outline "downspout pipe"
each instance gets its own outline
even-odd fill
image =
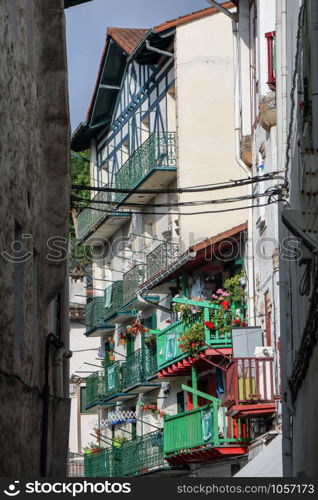
[[[290,286],[290,270],[289,263],[280,258],[279,268],[280,284],[279,288],[280,292],[279,308],[280,320],[281,360],[282,413],[282,446],[283,476],[293,477],[292,456],[292,432],[291,415],[289,407],[290,397],[288,383],[288,377],[291,372],[291,351],[292,347],[291,343],[290,318],[289,290]],[[276,29],[277,51],[276,95],[277,109],[277,148],[278,168],[285,166],[286,143],[287,131],[287,56],[286,49],[287,27],[286,23],[287,11],[287,5],[286,0],[277,0],[276,5]],[[286,231],[282,222],[282,214],[280,209],[279,216],[279,239],[281,242],[286,235]]]
[[[220,4],[215,0],[206,0],[209,4],[216,8],[221,12],[229,17],[236,22],[238,21],[238,14],[236,13],[232,13],[227,9]]]
[[[233,44],[233,56],[234,78],[234,95],[235,141],[235,158],[236,162],[246,175],[247,177],[251,177],[251,172],[241,158],[240,141],[241,143],[241,116],[242,100],[240,84],[240,36],[238,23],[234,20],[232,20]],[[250,242],[250,238],[248,238],[247,249],[247,265],[248,287],[248,307],[250,319],[250,326],[255,326],[255,320],[256,316],[255,309],[254,270],[254,260],[253,241]],[[253,235],[252,229],[253,227],[253,210],[248,208],[248,230],[250,235]],[[248,188],[248,195],[252,195],[253,187],[251,183]]]
[[[311,4],[311,75],[312,97],[312,144],[314,149],[317,150],[318,148],[318,53],[317,49],[318,45],[318,1],[312,1]]]

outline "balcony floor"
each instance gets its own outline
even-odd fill
[[[252,418],[263,418],[275,414],[277,410],[275,402],[268,402],[268,403],[255,401],[250,404],[239,405],[235,405],[228,409],[227,415],[237,419],[240,418],[240,419],[245,418],[245,419]]]
[[[101,326],[93,328],[92,328],[86,332],[85,331],[85,336],[90,337],[100,337],[105,336],[114,332],[115,328],[116,328],[115,325],[104,325],[106,326]]]
[[[160,189],[165,187],[175,180],[177,175],[177,168],[173,166],[165,166],[167,167],[160,166],[152,169],[146,176],[141,179],[141,181],[132,188],[132,191],[136,189]],[[146,204],[156,195],[152,194],[142,194],[134,192],[127,195],[122,199],[120,203],[124,202],[129,204],[129,202],[134,203]]]
[[[189,355],[177,360],[172,360],[170,365],[167,366],[158,371],[158,379],[167,378],[172,378],[170,377],[189,375],[191,374],[191,367],[195,361],[198,371],[202,371],[206,369],[211,366],[210,361],[216,365],[221,362],[222,358],[222,354],[228,356],[232,354],[232,348],[225,347],[216,349],[214,348],[206,349],[200,352],[200,359],[193,361],[191,356]]]
[[[98,223],[97,227],[93,227],[90,233],[81,240],[81,244],[86,245],[96,242],[99,238],[104,239],[110,238],[117,230],[131,218],[131,214],[127,212],[128,213],[122,214],[118,213],[110,216],[107,216]]]

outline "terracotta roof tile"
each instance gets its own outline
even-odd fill
[[[214,14],[219,13],[218,9],[214,7],[208,7],[210,8],[203,9],[177,18],[172,20],[166,21],[154,27],[155,32],[161,32],[179,25],[185,24],[194,20],[202,18]],[[231,2],[228,2],[220,4],[224,7],[228,9],[232,8],[235,5]]]
[[[144,36],[148,31],[147,29],[120,28],[114,27],[109,27],[107,30],[107,35],[113,39],[127,54],[131,54],[140,42]]]

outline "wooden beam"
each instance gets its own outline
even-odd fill
[[[181,388],[186,391],[201,397],[206,399],[212,402],[220,404],[221,402],[221,400],[210,395],[202,392],[198,390],[188,386],[182,384]]]

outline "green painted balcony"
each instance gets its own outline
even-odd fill
[[[153,195],[149,194],[142,194],[134,193],[134,190],[138,188],[149,189],[153,188],[158,189],[167,185],[175,179],[176,175],[176,136],[175,132],[162,132],[158,133],[154,133],[131,155],[118,172],[115,177],[115,189],[127,189],[133,191],[129,194],[125,193],[116,193],[116,200],[118,203],[130,201],[134,203],[147,203]]]
[[[245,422],[238,420],[236,424],[232,418],[226,416],[226,408],[220,406],[221,400],[214,398],[213,403],[182,413],[164,418],[164,457],[171,463],[201,462],[205,460],[210,460],[223,458],[245,454],[247,444],[249,440],[249,429]]]
[[[121,366],[119,362],[115,362],[110,365],[105,367],[105,370],[100,372],[96,372],[86,378],[86,400],[87,404],[86,409],[87,409],[111,399],[112,395],[120,393],[122,388],[122,381]]]
[[[123,224],[130,219],[131,216],[129,212],[111,213],[113,211],[114,205],[106,203],[110,201],[110,193],[101,191],[94,196],[90,204],[90,208],[86,208],[81,211],[78,216],[78,238],[80,243],[85,242],[85,244],[90,244],[94,239],[110,237]],[[103,223],[107,220],[107,224]]]
[[[157,374],[157,360],[155,350],[149,349],[144,343],[142,347],[126,358],[126,361],[122,362],[117,361],[105,367],[104,372],[96,372],[86,378],[87,409],[98,404],[110,402],[123,401],[134,397],[141,393],[145,393],[161,385],[151,381]]]
[[[152,388],[154,387],[152,383],[147,383],[148,379],[155,376],[157,372],[156,352],[148,348],[143,345],[143,347],[127,357],[125,362],[122,367],[122,387],[124,391],[137,386],[139,387],[138,391],[145,392],[147,387]],[[140,387],[143,386],[144,390]]]
[[[118,477],[137,476],[170,469],[168,462],[164,460],[163,451],[163,436],[161,431],[156,431],[143,436],[139,436],[132,440],[122,443],[120,447],[115,447],[116,443],[114,441],[114,447],[105,449],[95,453],[84,455],[84,473],[85,477]]]
[[[123,281],[120,280],[113,283],[108,287],[106,289],[104,293],[105,301],[105,320],[107,324],[111,319],[116,317],[117,313],[123,305]]]
[[[86,305],[85,312],[86,336],[101,330],[103,331],[106,327],[104,319],[106,311],[105,306],[105,299],[103,295],[98,297],[95,297]]]
[[[93,336],[99,336],[114,331],[115,326],[111,324],[111,320],[116,317],[117,311],[122,307],[123,301],[123,281],[117,281],[105,289],[103,296],[94,297],[91,302],[86,305],[86,335]]]
[[[86,454],[84,456],[84,477],[112,477],[113,471],[113,466],[114,458],[111,447],[100,451],[96,453]]]
[[[147,255],[146,260],[146,270],[147,280],[159,273],[167,267],[178,258],[179,254],[179,247],[177,243],[171,242],[163,242],[157,246],[154,250]]]
[[[210,320],[210,311],[220,311],[226,324],[231,325],[234,318],[239,315],[244,319],[246,307],[244,306],[237,307],[233,303],[228,310],[223,310],[221,306],[213,304],[207,301],[199,301],[183,298],[174,298],[173,302],[196,308],[200,308],[203,312],[202,316],[198,321],[195,314],[193,316],[193,322],[185,326],[180,319],[163,330],[157,333],[157,358],[158,370],[161,376],[178,375],[186,372],[190,365],[184,360],[190,356],[190,352],[183,352],[179,346],[180,343],[178,339],[193,325],[197,323],[201,324]],[[224,354],[230,354],[229,350],[232,346],[232,332],[230,327],[225,332],[221,331],[217,322],[215,322],[215,327],[212,331],[208,327],[204,326],[205,336],[205,345],[201,348],[212,355],[212,349],[224,350]]]

